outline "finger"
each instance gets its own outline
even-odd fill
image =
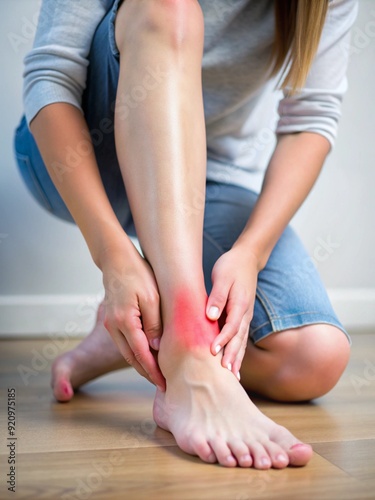
[[[207,301],[206,310],[206,314],[209,319],[213,321],[218,320],[222,313],[222,312],[226,305],[228,298],[230,287],[231,285],[227,282],[219,278],[213,280],[213,287]]]
[[[248,302],[244,301],[243,299],[239,300],[229,298],[227,309],[228,311],[226,321],[224,326],[221,331],[218,335],[214,340],[211,347],[211,351],[214,353],[218,353],[222,347],[224,347],[238,332],[240,328],[242,320],[248,308]]]
[[[157,385],[164,392],[166,387],[165,379],[152,353],[151,353],[147,338],[142,330],[138,328],[134,328],[126,337],[128,343],[136,360],[147,373],[155,385]]]
[[[225,347],[224,354],[222,360],[222,366],[229,368],[237,376],[238,372],[239,372],[243,357],[245,352],[248,335],[249,325],[251,318],[250,314],[248,312],[243,318],[239,329],[236,335],[229,341]]]
[[[118,349],[128,364],[136,369],[138,373],[152,383],[153,383],[151,379],[147,373],[143,368],[137,361],[134,356],[129,345],[121,331],[116,329],[111,329],[110,334]]]
[[[237,377],[240,381],[240,371],[243,359],[246,351],[248,339],[248,333],[249,327],[246,321],[244,324],[246,326],[241,326],[241,330],[237,336],[231,341],[226,346],[224,354],[226,353],[227,356],[229,356],[229,363],[231,363],[231,370]],[[238,338],[239,342],[234,341]]]
[[[160,310],[160,300],[159,295],[156,293],[146,298],[139,298],[139,307],[142,315],[141,318],[143,331],[146,336],[151,347],[156,350],[159,350],[160,343],[160,339],[162,334],[162,324]]]

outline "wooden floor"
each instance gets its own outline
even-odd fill
[[[171,435],[155,426],[151,417],[153,388],[131,370],[114,373],[89,384],[68,405],[54,402],[49,386],[49,359],[57,353],[50,340],[0,341],[1,376],[0,423],[0,498],[54,499],[159,499],[188,500],[203,499],[244,500],[256,498],[319,499],[375,499],[375,333],[353,333],[352,357],[349,367],[336,388],[328,395],[310,404],[278,404],[260,400],[257,404],[265,414],[287,427],[301,439],[313,445],[315,455],[306,468],[289,468],[284,470],[256,471],[252,469],[226,469],[217,465],[208,465],[179,451]],[[6,404],[7,388],[16,388],[17,413],[16,446],[16,495],[7,491],[6,474],[10,470],[7,461],[7,413]]]

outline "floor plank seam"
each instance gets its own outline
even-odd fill
[[[344,438],[340,438],[339,440],[333,441],[322,441],[310,442],[311,445],[318,444],[330,444],[345,443],[367,441],[374,441],[374,445],[375,447],[375,437],[371,437],[365,438],[361,437],[359,438],[350,439]],[[375,452],[375,448],[374,447],[374,452]]]
[[[322,458],[328,462],[337,469],[344,473],[347,477],[353,479],[357,482],[361,482],[361,479],[355,476],[330,460],[326,457],[320,453],[314,450],[314,453],[318,455]]]
[[[69,453],[94,452],[108,452],[115,451],[134,450],[138,450],[140,449],[145,450],[165,448],[179,448],[177,444],[173,444],[169,445],[165,445],[149,446],[122,448],[87,448],[76,449],[53,451],[54,450],[49,450],[17,452],[17,456],[37,455],[54,454]],[[2,457],[6,457],[6,454],[0,454],[0,458]]]

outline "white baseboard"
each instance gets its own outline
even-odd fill
[[[39,337],[59,333],[67,333],[70,337],[85,336],[92,328],[95,321],[97,307],[104,296],[96,295],[22,295],[0,296],[0,334],[1,338],[12,337]]]
[[[335,311],[340,320],[347,329],[364,329],[375,328],[375,288],[336,288],[334,289],[328,289],[328,293]]]
[[[95,295],[38,295],[34,296],[24,295],[0,296],[0,338],[29,337],[45,337],[59,333],[74,337],[84,336],[91,330],[95,320],[96,310],[103,296],[99,294]],[[375,288],[360,289],[356,288],[329,289],[328,292],[334,308],[339,318],[347,329],[364,328],[375,328]]]

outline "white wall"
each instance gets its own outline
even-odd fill
[[[86,297],[98,294],[102,290],[100,273],[91,261],[87,248],[77,228],[52,216],[38,205],[25,187],[17,169],[13,154],[13,133],[22,114],[22,85],[23,57],[32,46],[33,32],[41,1],[33,0],[0,0],[0,58],[2,70],[0,100],[0,135],[1,139],[0,178],[0,333],[33,332],[40,330],[46,332],[64,329],[71,319],[77,323],[76,330],[89,328],[88,316],[77,312],[77,307],[85,303]]]
[[[327,160],[323,171],[310,196],[295,218],[294,223],[315,260],[340,318],[348,325],[375,326],[375,261],[374,257],[375,239],[375,199],[373,195],[375,183],[375,95],[375,0],[359,0],[359,15],[353,28],[350,51],[351,55],[348,74],[349,88],[344,100],[338,138],[334,149]],[[324,253],[322,249],[322,242],[332,241],[331,249]]]
[[[0,57],[2,72],[0,83],[0,152],[0,334],[30,334],[69,331],[76,333],[88,331],[92,323],[95,306],[102,293],[100,273],[91,262],[89,254],[77,228],[50,215],[38,206],[26,189],[18,173],[12,151],[13,132],[22,114],[22,83],[23,57],[32,45],[33,31],[40,3],[36,0],[0,0]],[[375,326],[375,269],[374,260],[375,236],[374,232],[375,198],[372,194],[375,183],[374,153],[375,135],[374,119],[375,111],[375,0],[360,0],[360,11],[353,33],[349,74],[349,90],[345,99],[337,143],[314,190],[293,221],[316,262],[338,313],[347,326]]]

